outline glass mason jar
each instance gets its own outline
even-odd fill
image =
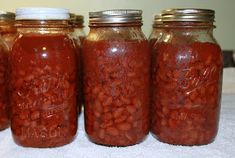
[[[11,12],[0,11],[0,33],[2,37],[4,42],[6,43],[8,50],[11,50],[16,34],[16,29],[14,25],[15,23],[15,14]]]
[[[78,98],[79,101],[78,106],[78,113],[80,114],[82,108],[82,104],[84,103],[83,99],[82,88],[82,65],[81,67],[82,59],[82,44],[85,38],[84,25],[83,26],[84,21],[84,17],[82,15],[78,15],[71,13],[70,12],[70,17],[71,35],[72,39],[73,39],[76,46],[76,50],[78,62],[79,76],[79,80],[80,82],[78,86],[78,93],[79,91]]]
[[[76,106],[77,102],[77,65],[75,49],[72,41],[69,37],[69,27],[68,23],[69,15],[68,10],[64,9],[50,8],[22,8],[16,10],[16,23],[18,34],[10,55],[10,66],[11,70],[10,75],[11,97],[12,114],[11,123],[11,127],[14,139],[17,144],[28,147],[38,147],[42,148],[47,147],[55,147],[64,145],[70,143],[75,137],[77,129],[77,111]]]
[[[222,72],[223,64],[222,59],[222,55],[220,47],[213,36],[214,10],[196,9],[171,9],[163,11],[162,16],[163,25],[164,29],[164,33],[160,40],[155,45],[155,52],[156,56],[153,65],[153,97],[151,131],[158,140],[171,144],[182,145],[201,145],[211,143],[214,139],[217,133],[218,127],[220,108],[221,94]]]
[[[90,140],[98,144],[109,146],[127,146],[136,144],[142,141],[149,132],[149,98],[150,68],[150,54],[148,42],[141,30],[142,22],[142,11],[138,10],[106,10],[108,11],[94,12],[90,12],[90,32],[84,42],[83,47],[84,97],[85,95],[85,126],[86,132]]]
[[[80,15],[78,15],[71,13],[70,16],[70,24],[73,29],[72,30],[72,37],[75,41],[76,45],[80,46],[81,48],[82,43],[84,40],[86,35],[84,29],[84,16]]]

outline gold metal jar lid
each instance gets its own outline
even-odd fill
[[[198,22],[214,22],[215,15],[215,11],[214,10],[206,9],[187,8],[186,8],[180,8],[176,9],[167,9],[162,11],[162,21],[166,22],[167,21],[181,21]]]
[[[75,14],[74,13],[70,13],[70,20],[69,20],[71,24],[78,24],[83,25],[84,21],[84,16]]]
[[[11,12],[1,11],[0,9],[0,20],[15,20],[15,13]]]
[[[94,12],[90,12],[89,15],[89,21],[90,25],[97,24],[112,24],[119,23],[117,24],[128,23],[142,23],[142,10],[123,9],[116,9],[114,10],[109,10]]]

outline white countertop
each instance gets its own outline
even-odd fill
[[[222,106],[219,131],[216,140],[212,144],[196,147],[189,147],[175,146],[162,143],[158,141],[150,135],[149,135],[145,141],[137,145],[123,148],[107,147],[96,145],[88,141],[85,135],[83,119],[83,115],[80,116],[79,121],[79,128],[77,137],[72,143],[67,145],[63,147],[48,149],[40,149],[24,148],[17,145],[13,142],[11,135],[10,129],[5,130],[0,133],[0,158],[136,158],[193,158],[235,158],[235,94],[223,94],[222,101]]]
[[[91,143],[87,138],[84,131],[83,115],[80,116],[79,121],[79,128],[78,132],[77,137],[72,143],[62,147],[49,149],[42,149],[24,148],[19,146],[14,143],[11,135],[10,128],[0,132],[0,158],[234,158],[235,156],[235,87],[235,69],[226,69],[224,72],[225,75],[223,88],[222,103],[219,131],[215,141],[211,144],[197,147],[189,147],[175,146],[162,143],[158,141],[149,134],[149,135],[145,141],[137,145],[132,146],[123,148],[107,147],[102,146]]]

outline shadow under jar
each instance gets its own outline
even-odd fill
[[[212,142],[217,134],[219,118],[221,94],[222,70],[223,66],[221,49],[213,37],[214,10],[196,9],[171,9],[163,11],[162,16],[163,25],[164,29],[164,33],[160,40],[155,45],[154,52],[156,56],[153,60],[153,73],[152,77],[153,83],[153,97],[151,129],[152,134],[159,140],[166,143],[178,145],[186,145],[190,146],[207,144]]]
[[[26,147],[40,147],[40,148],[61,146],[70,143],[75,137],[77,129],[77,101],[77,67],[75,49],[72,41],[69,37],[69,27],[68,23],[69,15],[67,10],[54,8],[23,8],[16,10],[16,23],[18,35],[10,55],[10,66],[11,70],[10,74],[11,100],[12,111],[11,126],[13,136],[16,143]]]
[[[136,10],[109,10],[111,11],[91,12],[90,15],[90,32],[84,42],[83,47],[84,97],[85,95],[85,126],[86,132],[90,140],[98,144],[109,146],[127,146],[136,144],[140,142],[145,138],[149,131],[149,94],[150,72],[150,55],[148,42],[141,30],[142,20],[142,11]]]

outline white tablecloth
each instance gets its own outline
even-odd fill
[[[5,130],[0,133],[0,158],[234,158],[235,156],[235,94],[223,94],[222,101],[222,108],[221,113],[220,126],[218,134],[216,140],[212,144],[196,147],[189,147],[175,146],[166,144],[159,142],[150,135],[149,135],[145,141],[137,145],[129,147],[122,148],[110,147],[106,147],[94,144],[88,141],[85,135],[83,119],[83,115],[80,116],[79,121],[79,128],[77,138],[70,144],[63,147],[48,149],[40,149],[24,148],[17,145],[13,142],[11,135],[10,129]]]

